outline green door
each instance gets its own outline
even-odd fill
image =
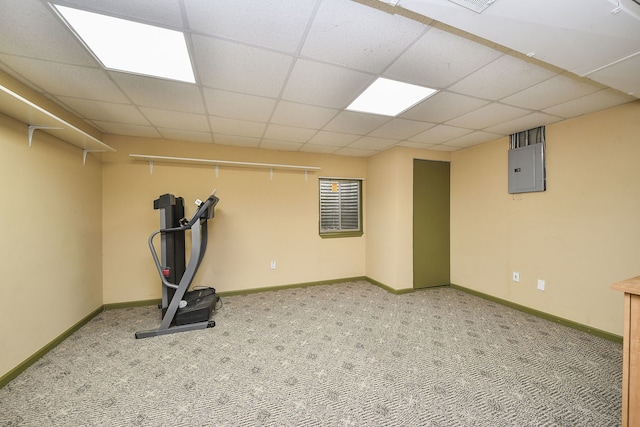
[[[450,162],[419,160],[414,160],[413,200],[413,288],[420,288],[445,285],[450,285]]]

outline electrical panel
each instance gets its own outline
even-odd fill
[[[508,187],[509,193],[541,192],[546,190],[545,168],[544,155],[544,143],[536,143],[522,147],[510,149],[508,153],[508,165],[509,169],[508,176]]]

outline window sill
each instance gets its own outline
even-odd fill
[[[323,238],[339,238],[356,237],[360,237],[364,234],[363,231],[350,231],[346,232],[326,232],[320,233],[320,237]]]

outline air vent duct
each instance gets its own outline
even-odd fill
[[[448,0],[450,1],[464,7],[474,11],[474,12],[481,13],[493,3],[497,0]]]

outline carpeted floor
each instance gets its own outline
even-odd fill
[[[223,308],[215,313],[216,328],[139,340],[134,339],[134,331],[155,328],[161,319],[155,306],[105,311],[0,390],[0,426],[335,426],[599,426],[620,425],[622,345],[573,330],[449,288],[437,288],[397,296],[364,281],[339,284],[226,297]]]

